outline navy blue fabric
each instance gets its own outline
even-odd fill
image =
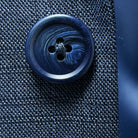
[[[68,137],[90,137],[94,138],[107,137],[115,138],[119,136],[118,129],[118,99],[117,76],[117,59],[115,35],[115,25],[114,4],[112,0],[65,0],[67,1],[59,0],[3,0],[1,3],[1,9],[0,16],[1,14],[0,28],[1,30],[0,39],[0,135],[3,137]],[[70,84],[51,84],[38,77],[31,69],[25,58],[25,42],[29,31],[36,22],[47,15],[55,14],[59,14],[61,13],[71,15],[81,19],[89,28],[95,41],[95,55],[93,64],[85,75],[79,80]]]
[[[138,13],[138,1],[136,0],[115,0],[116,21],[117,35],[117,40],[118,60],[118,71],[119,97],[119,118],[120,138],[138,138],[138,26],[138,17],[137,19]]]

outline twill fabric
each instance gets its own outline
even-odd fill
[[[114,4],[112,0],[64,0],[1,0],[0,17],[0,93],[0,136],[5,137],[80,137],[85,138],[89,137],[94,138],[115,138],[119,136],[118,117],[118,98],[117,75],[117,61],[115,21]],[[25,53],[25,44],[28,32],[32,28],[34,24],[42,18],[54,14],[64,14],[71,15],[83,21],[87,25],[91,32],[95,42],[95,54],[93,63],[88,72],[80,79],[74,82],[67,84],[53,84],[44,80],[34,73],[26,60]]]

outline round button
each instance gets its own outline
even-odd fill
[[[74,17],[67,15],[59,14],[57,15],[52,15],[44,18],[37,22],[30,31],[27,38],[25,47],[26,57],[30,65],[35,72],[42,77],[47,80],[51,82],[68,82],[73,81],[79,78],[87,71],[91,64],[93,59],[94,53],[94,42],[91,34],[89,30],[85,24],[81,21]]]

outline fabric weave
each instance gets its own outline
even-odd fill
[[[62,137],[81,137],[104,138],[109,137],[114,138],[118,137],[118,99],[117,76],[117,59],[115,35],[115,27],[114,4],[112,0],[68,0],[64,1],[60,0],[1,0],[1,8],[0,16],[1,14],[0,29],[1,27],[0,42],[0,136],[5,137]],[[52,84],[45,81],[35,74],[31,69],[25,58],[25,42],[29,31],[36,22],[42,18],[52,14],[66,14],[74,16],[80,19],[88,26],[92,33],[95,43],[95,56],[93,64],[87,73],[78,81],[68,84]]]

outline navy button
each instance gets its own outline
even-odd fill
[[[45,79],[51,82],[68,82],[73,81],[79,78],[87,71],[91,64],[93,59],[94,53],[94,42],[91,34],[89,30],[85,24],[81,21],[74,17],[66,15],[60,14],[56,15],[52,15],[44,18],[37,22],[33,27],[29,33],[26,42],[25,50],[27,59],[30,65],[34,71]]]

